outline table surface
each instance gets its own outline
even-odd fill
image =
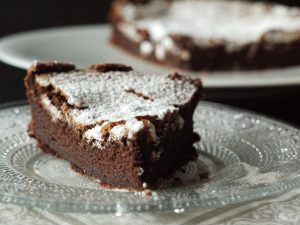
[[[157,213],[129,214],[121,217],[98,215],[67,214],[56,212],[49,212],[38,209],[30,209],[18,206],[4,204],[0,204],[0,224],[87,224],[91,223],[96,224],[115,223],[122,222],[126,224],[132,224],[133,222],[137,224],[156,224],[160,223],[169,224],[287,224],[300,224],[300,219],[299,215],[300,207],[300,189],[292,192],[279,195],[274,197],[226,207],[221,209],[205,210],[193,210],[179,214],[170,213]],[[37,1],[31,0],[25,1],[11,0],[9,1],[0,1],[0,13],[1,17],[0,24],[1,29],[0,33],[0,37],[12,33],[39,28],[60,26],[64,25],[84,24],[106,22],[106,16],[110,0],[91,0],[88,5],[81,1],[61,1],[57,0],[47,1]],[[206,100],[213,101],[243,108],[267,115],[285,121],[293,126],[300,127],[300,86],[292,86],[288,87],[282,87],[246,89],[208,89],[204,90],[205,94]],[[0,103],[26,99],[25,90],[23,84],[23,80],[25,71],[0,63]],[[288,1],[288,3],[295,4],[300,3],[296,1]]]

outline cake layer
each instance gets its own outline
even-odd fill
[[[192,79],[175,74],[169,75],[155,75],[143,74],[132,71],[130,67],[114,64],[94,65],[87,69],[79,70],[70,64],[52,63],[37,63],[32,66],[27,75],[25,81],[28,96],[32,111],[32,120],[30,126],[30,134],[37,139],[39,145],[45,152],[57,155],[71,162],[77,170],[100,180],[102,184],[113,187],[139,190],[158,186],[160,178],[170,175],[174,169],[195,157],[196,153],[193,144],[199,137],[193,133],[193,113],[200,97],[201,83],[198,79]]]

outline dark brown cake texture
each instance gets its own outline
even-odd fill
[[[291,66],[300,64],[300,12],[299,8],[260,2],[213,0],[215,1],[204,0],[200,1],[196,0],[185,1],[181,0],[171,1],[159,0],[135,1],[115,0],[111,6],[110,18],[113,29],[111,40],[113,44],[135,55],[153,62],[186,70],[241,70],[262,69]]]
[[[77,69],[72,64],[56,62],[35,62],[28,71],[25,81],[32,117],[29,127],[29,134],[37,140],[39,146],[44,152],[56,155],[70,162],[75,170],[100,180],[101,184],[113,188],[122,188],[133,190],[153,189],[159,187],[161,178],[168,176],[179,166],[195,158],[197,154],[192,145],[200,138],[193,131],[193,113],[200,97],[202,84],[200,80],[182,76],[175,73],[168,75],[144,74],[134,71],[128,66],[116,64],[103,64],[93,65],[86,69]]]

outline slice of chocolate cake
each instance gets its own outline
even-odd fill
[[[111,41],[117,46],[142,58],[161,64],[188,70],[209,70],[260,69],[282,67],[300,64],[300,8],[262,2],[214,0],[145,0],[114,0],[110,14],[110,18],[113,29]]]
[[[86,69],[76,69],[74,65],[54,62],[34,63],[28,71],[25,81],[29,102],[31,106],[32,118],[29,127],[29,134],[36,139],[40,147],[44,152],[56,155],[70,162],[76,170],[100,180],[101,184],[114,188],[124,188],[132,190],[142,190],[146,188],[157,188],[162,177],[169,176],[176,168],[196,157],[196,152],[192,145],[200,138],[193,131],[193,113],[200,97],[201,87],[201,81],[176,74],[165,75],[143,74],[134,71],[128,66],[116,64],[105,64],[93,65]]]

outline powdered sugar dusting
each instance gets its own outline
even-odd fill
[[[279,5],[275,5],[271,8],[262,3],[251,3],[243,1],[232,1],[216,0],[212,1],[204,0],[180,0],[173,3],[167,12],[161,15],[150,16],[145,13],[144,18],[138,17],[139,19],[135,18],[135,22],[138,27],[142,29],[147,29],[150,33],[152,39],[156,42],[160,42],[171,34],[177,33],[192,36],[196,41],[203,42],[211,40],[223,40],[240,44],[256,41],[266,32],[274,30],[280,30],[290,32],[300,30],[300,10],[296,8],[290,8]],[[162,51],[158,48],[157,53],[162,58]],[[139,14],[139,6],[134,13]],[[126,18],[126,11],[123,16]],[[134,17],[130,16],[129,20]],[[156,3],[162,1],[154,1]]]
[[[118,125],[114,127],[113,127],[110,132],[113,137],[119,140],[126,136],[126,131],[127,133],[126,127],[123,125]]]
[[[136,118],[132,118],[128,120],[127,121],[125,125],[129,132],[128,134],[128,138],[132,138],[133,137],[135,133],[137,133],[144,128],[144,126],[143,122],[136,119]]]
[[[132,118],[128,120],[125,125],[128,129],[135,133],[144,128],[144,126],[143,122],[136,119],[136,118]]]
[[[99,147],[103,146],[102,145],[102,138],[103,134],[102,129],[103,127],[109,124],[109,122],[105,122],[101,125],[97,125],[94,127],[88,130],[84,133],[84,137],[90,142],[92,141],[96,141],[96,145]]]
[[[115,138],[120,140],[121,139],[124,137],[126,137],[130,139],[133,139],[135,134],[136,134],[140,131],[145,127],[143,122],[136,119],[137,118],[131,118],[133,119],[129,119],[125,124],[115,126],[111,129],[110,134]]]
[[[140,48],[140,52],[144,55],[148,55],[152,53],[153,49],[153,48],[152,44],[148,41],[145,41],[141,43]]]
[[[141,36],[137,31],[133,25],[125,23],[122,23],[118,25],[118,27],[128,38],[133,40],[137,42],[142,41],[142,37]]]
[[[66,97],[69,104],[80,107],[86,107],[79,109],[71,109],[69,113],[73,120],[79,124],[88,125],[94,124],[101,121],[108,121],[112,122],[125,121],[138,117],[148,116],[152,117],[163,118],[167,113],[179,110],[175,105],[181,105],[189,101],[197,89],[194,85],[187,81],[170,79],[168,75],[142,74],[134,71],[126,72],[110,72],[104,73],[80,71],[74,71],[67,73],[58,73],[49,75],[49,83],[57,90],[63,93]],[[155,100],[151,101],[128,91],[129,89],[150,97]]]
[[[85,137],[89,140],[93,140],[93,139],[101,141],[102,139],[102,130],[101,132],[102,126],[96,125],[94,128],[90,129],[85,132]]]
[[[57,120],[62,118],[62,114],[60,110],[52,104],[50,100],[46,95],[42,95],[41,98],[41,102],[44,106],[50,113],[52,117],[53,120],[56,121],[57,121]]]
[[[69,72],[43,74],[36,77],[36,82],[45,87],[51,86],[51,92],[64,96],[69,106],[62,112],[54,106],[46,95],[43,95],[42,101],[51,113],[54,119],[60,118],[64,115],[68,122],[75,123],[81,126],[91,126],[85,131],[84,136],[88,141],[93,143],[98,147],[102,147],[106,138],[121,140],[122,138],[135,139],[140,131],[144,131],[148,133],[149,141],[159,141],[156,133],[156,129],[149,119],[152,118],[158,120],[163,119],[169,113],[178,113],[180,105],[183,105],[190,101],[198,89],[194,84],[187,79],[183,78],[176,78],[172,79],[170,75],[143,74],[135,71],[123,72],[115,71],[102,73],[90,70],[76,70]],[[180,124],[177,124],[179,130],[182,128]]]

